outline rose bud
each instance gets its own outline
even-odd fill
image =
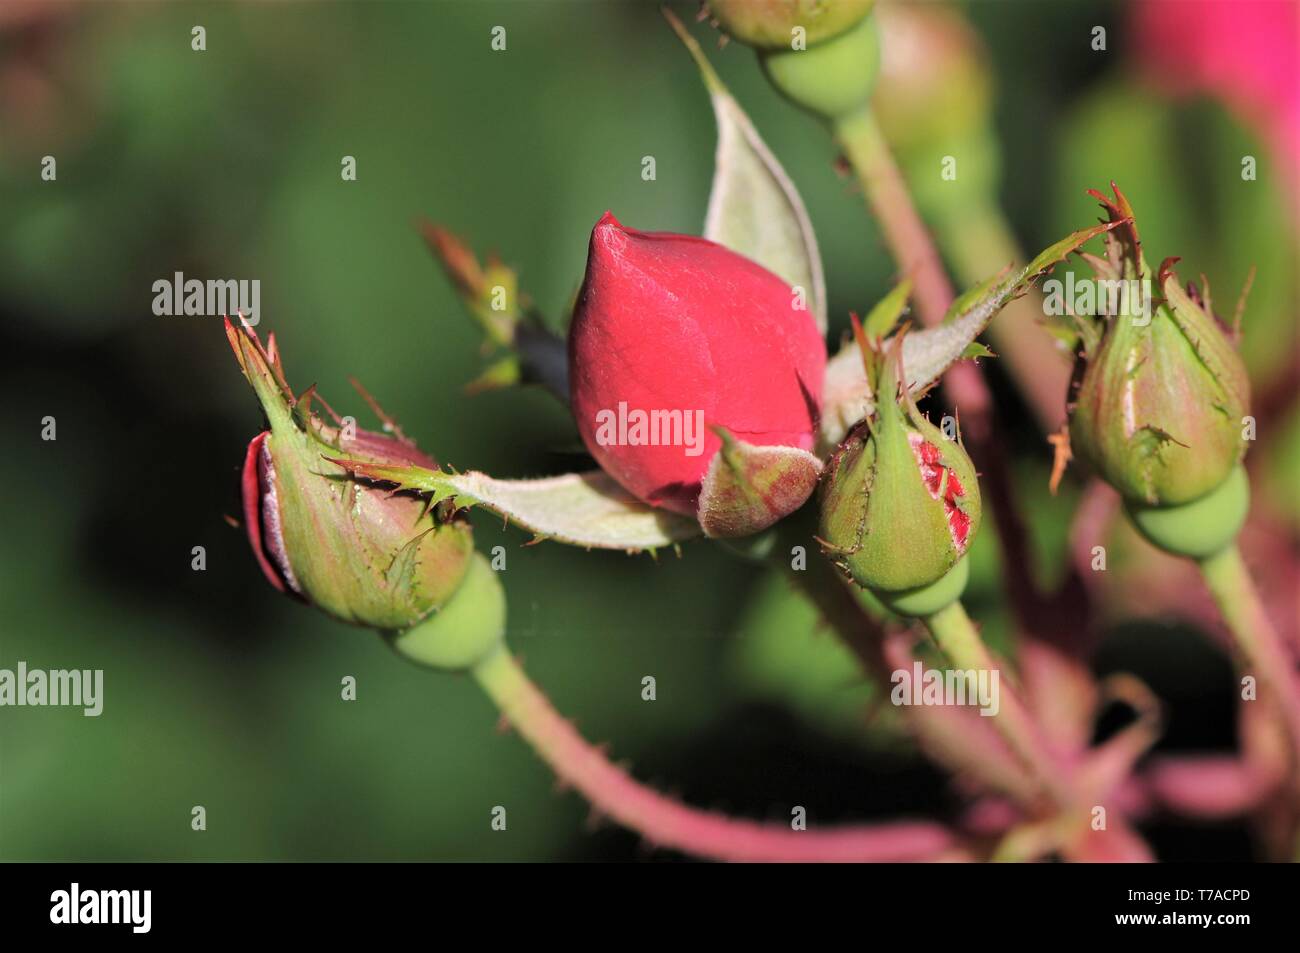
[[[394,465],[436,468],[436,463],[409,443],[391,423],[395,436],[360,430],[349,420],[323,421],[313,408],[314,388],[295,398],[287,384],[273,338],[265,348],[247,324],[238,330],[226,321],[227,336],[244,373],[258,397],[271,427],[248,446],[241,481],[244,517],[249,541],[261,568],[271,584],[312,604],[343,621],[391,632],[409,629],[445,605],[465,580],[473,556],[471,529],[444,504],[430,510],[424,500],[414,494],[396,493],[350,479],[345,469],[330,460],[341,458]]]
[[[569,338],[571,403],[579,431],[593,458],[628,492],[651,505],[696,517],[703,482],[726,432],[749,448],[782,447],[820,469],[812,456],[826,359],[825,344],[799,290],[750,260],[704,238],[629,230],[607,212],[593,230],[585,279],[578,298]],[[767,485],[799,485],[803,492],[766,499],[769,511],[762,519],[716,520],[721,535],[752,532],[801,506],[814,489],[814,479],[767,478],[755,492],[762,493]]]
[[[1112,313],[1075,316],[1081,340],[1072,393],[1069,431],[1072,450],[1135,507],[1182,505],[1196,501],[1224,484],[1244,455],[1243,419],[1249,412],[1249,384],[1244,366],[1226,330],[1207,308],[1208,294],[1182,288],[1171,266],[1177,259],[1167,259],[1155,275],[1157,298],[1150,294],[1151,273],[1143,259],[1136,225],[1126,199],[1116,188],[1116,202],[1100,197],[1113,220],[1128,219],[1128,224],[1107,235],[1107,258],[1091,259],[1098,278],[1122,281],[1118,307],[1097,308]]]
[[[906,387],[899,388],[901,338],[895,337],[887,353],[879,343],[870,345],[859,335],[876,403],[873,414],[857,426],[835,452],[827,466],[821,506],[821,536],[829,556],[857,584],[875,592],[890,608],[907,615],[927,615],[958,599],[965,582],[966,565],[963,558],[979,527],[981,516],[979,489],[973,464],[958,440],[951,440],[921,415]]]

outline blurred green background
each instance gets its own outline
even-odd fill
[[[540,392],[461,393],[480,368],[479,336],[412,225],[426,214],[519,269],[522,286],[558,329],[581,278],[590,226],[608,208],[635,228],[699,232],[712,170],[713,116],[696,71],[652,3],[544,2],[102,3],[0,15],[0,478],[0,667],[104,669],[105,707],[97,719],[73,709],[0,709],[0,859],[578,859],[646,857],[628,833],[584,827],[585,810],[516,737],[497,732],[495,711],[470,680],[417,671],[368,635],[291,603],[266,586],[242,535],[222,518],[237,513],[236,468],[262,420],[215,318],[153,316],[153,281],[173,274],[261,280],[261,332],[275,331],[294,387],[316,383],[335,406],[367,419],[346,378],[353,373],[440,461],[509,477],[560,472],[582,464],[565,412]],[[700,804],[783,820],[801,803],[813,821],[951,814],[956,804],[941,775],[912,751],[888,717],[871,718],[853,666],[785,585],[703,543],[654,560],[540,544],[476,515],[478,547],[508,546],[509,639],[559,708],[646,778]],[[967,11],[992,52],[1004,204],[1024,245],[1036,248],[1096,218],[1085,190],[1118,178],[1137,208],[1152,257],[1183,253],[1186,276],[1205,271],[1231,302],[1252,261],[1261,267],[1248,317],[1267,328],[1250,354],[1259,374],[1273,374],[1295,332],[1295,248],[1276,177],[1264,176],[1247,201],[1213,163],[1257,146],[1247,130],[1210,99],[1174,105],[1136,86],[1117,4],[984,2]],[[778,99],[743,46],[717,47],[697,26],[711,58],[801,189],[826,259],[834,335],[889,288],[894,267],[822,129]],[[1150,623],[1122,630],[1099,664],[1136,670],[1178,705],[1166,746],[1223,749],[1233,744],[1230,665],[1193,630]],[[1047,497],[1048,450],[1005,378],[995,376],[1047,575],[1054,571],[1078,487]],[[1146,829],[1164,856],[1247,856],[1244,832],[1164,826]],[[1006,639],[991,532],[983,535],[969,607],[997,641]],[[1111,30],[1111,51],[1099,56],[1085,40],[1095,22]],[[490,831],[492,806],[508,807],[509,831]],[[489,48],[492,26],[507,26],[507,52]],[[655,675],[659,700],[642,702],[640,679]],[[193,25],[206,27],[206,53],[190,50]],[[57,157],[57,181],[40,180],[43,156]],[[207,831],[190,830],[192,806],[206,807]],[[356,157],[357,182],[341,181],[340,160]],[[190,569],[194,545],[207,547],[207,571]],[[339,698],[346,675],[358,679],[357,701]],[[57,418],[57,441],[40,439],[44,416]],[[640,178],[644,155],[656,157],[657,179]]]

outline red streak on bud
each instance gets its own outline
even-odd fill
[[[263,446],[270,431],[264,431],[253,438],[247,449],[241,476],[241,489],[244,523],[248,538],[259,565],[267,579],[281,592],[287,591],[284,582],[268,556],[263,539],[263,530],[261,514],[262,496],[261,462]]]
[[[254,437],[248,447],[241,476],[242,507],[247,536],[263,573],[279,591],[300,594],[300,589],[289,563],[284,544],[270,449],[266,442],[271,431],[265,431]]]
[[[940,499],[941,492],[945,514],[956,550],[960,554],[965,552],[968,542],[971,518],[959,508],[958,501],[965,496],[965,491],[956,472],[941,463],[941,450],[935,445],[927,441],[918,433],[912,432],[907,436],[918,464],[924,485],[934,499]]]

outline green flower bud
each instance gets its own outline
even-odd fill
[[[873,371],[873,357],[868,355],[868,379],[875,377],[877,405],[873,416],[857,426],[839,447],[828,465],[821,507],[821,535],[832,559],[858,584],[871,590],[902,613],[937,611],[932,599],[959,596],[963,582],[960,569],[942,586],[926,595],[920,592],[945,580],[963,558],[979,527],[981,515],[978,485],[974,466],[959,441],[949,439],[920,414],[905,387],[898,399],[896,360],[875,361],[879,371]]]
[[[1161,299],[1139,290],[1151,282],[1128,203],[1116,188],[1116,203],[1103,198],[1113,221],[1125,217],[1130,224],[1107,235],[1108,258],[1095,260],[1099,278],[1121,282],[1129,304],[1098,315],[1076,315],[1081,343],[1072,392],[1070,426],[1071,450],[1132,503],[1146,507],[1182,505],[1205,496],[1225,482],[1244,456],[1243,419],[1249,412],[1249,384],[1243,363],[1217,318],[1208,312],[1195,288],[1185,291],[1172,271],[1173,259],[1166,259],[1155,279]],[[1131,306],[1138,295],[1147,302],[1143,308]]]
[[[868,104],[875,82],[880,58],[878,37],[874,18],[866,17],[845,33],[806,49],[791,49],[788,43],[781,49],[759,51],[761,64],[770,81],[780,92],[797,105],[824,119],[833,120],[856,112]]]
[[[874,6],[874,0],[709,0],[708,7],[717,24],[738,41],[760,49],[792,48],[796,30],[802,28],[804,41],[810,46],[840,35],[864,19]]]
[[[344,621],[386,631],[403,630],[422,621],[441,608],[460,588],[473,554],[471,529],[447,503],[431,509],[415,494],[394,492],[351,479],[344,468],[331,461],[344,458],[388,465],[437,467],[436,463],[403,438],[364,431],[344,419],[328,424],[313,411],[314,388],[295,398],[287,384],[273,338],[265,349],[248,325],[238,330],[226,321],[227,336],[244,373],[256,392],[271,427],[248,446],[242,480],[245,523],[250,543],[265,575],[276,586]]]

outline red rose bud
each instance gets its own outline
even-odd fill
[[[1070,449],[1134,505],[1173,506],[1197,500],[1223,484],[1244,455],[1243,419],[1249,412],[1249,384],[1243,364],[1227,334],[1194,287],[1184,290],[1172,270],[1173,259],[1168,259],[1153,277],[1159,297],[1142,308],[1108,308],[1118,313],[1076,316],[1081,342],[1071,403]],[[1141,253],[1136,224],[1107,235],[1108,258],[1091,259],[1100,279],[1116,280],[1135,288],[1153,279]],[[1118,189],[1115,202],[1102,198],[1113,219],[1133,214]],[[1140,296],[1127,294],[1130,303]]]
[[[831,557],[855,582],[882,595],[888,604],[906,603],[903,597],[939,584],[962,559],[979,528],[981,514],[979,490],[974,466],[960,443],[947,437],[920,414],[906,389],[897,387],[902,376],[894,353],[901,353],[900,338],[895,338],[888,358],[877,347],[863,349],[877,401],[874,414],[856,427],[828,462],[821,511],[821,535]],[[907,611],[909,615],[937,610],[943,605]]]
[[[419,496],[392,492],[349,479],[345,470],[327,458],[350,458],[375,463],[436,468],[436,463],[402,438],[365,431],[339,420],[329,425],[313,411],[314,389],[295,399],[287,384],[273,338],[265,349],[249,326],[236,329],[226,321],[227,336],[244,373],[259,398],[271,427],[250,442],[242,474],[243,509],[249,541],[264,573],[274,586],[312,603],[341,620],[386,631],[406,630],[443,606],[459,588],[473,557],[471,528],[443,507],[430,511]]]
[[[569,338],[571,403],[582,439],[597,462],[629,492],[651,505],[696,516],[702,481],[722,443],[716,430],[721,428],[749,447],[787,447],[806,452],[813,448],[826,360],[826,347],[802,296],[781,279],[750,260],[701,237],[628,230],[607,212],[592,232],[586,276],[577,303]],[[800,506],[811,492],[811,481],[800,496],[789,494],[790,480],[781,479],[782,498],[761,522],[770,522]],[[754,531],[756,519],[727,520],[714,513],[709,525]]]

